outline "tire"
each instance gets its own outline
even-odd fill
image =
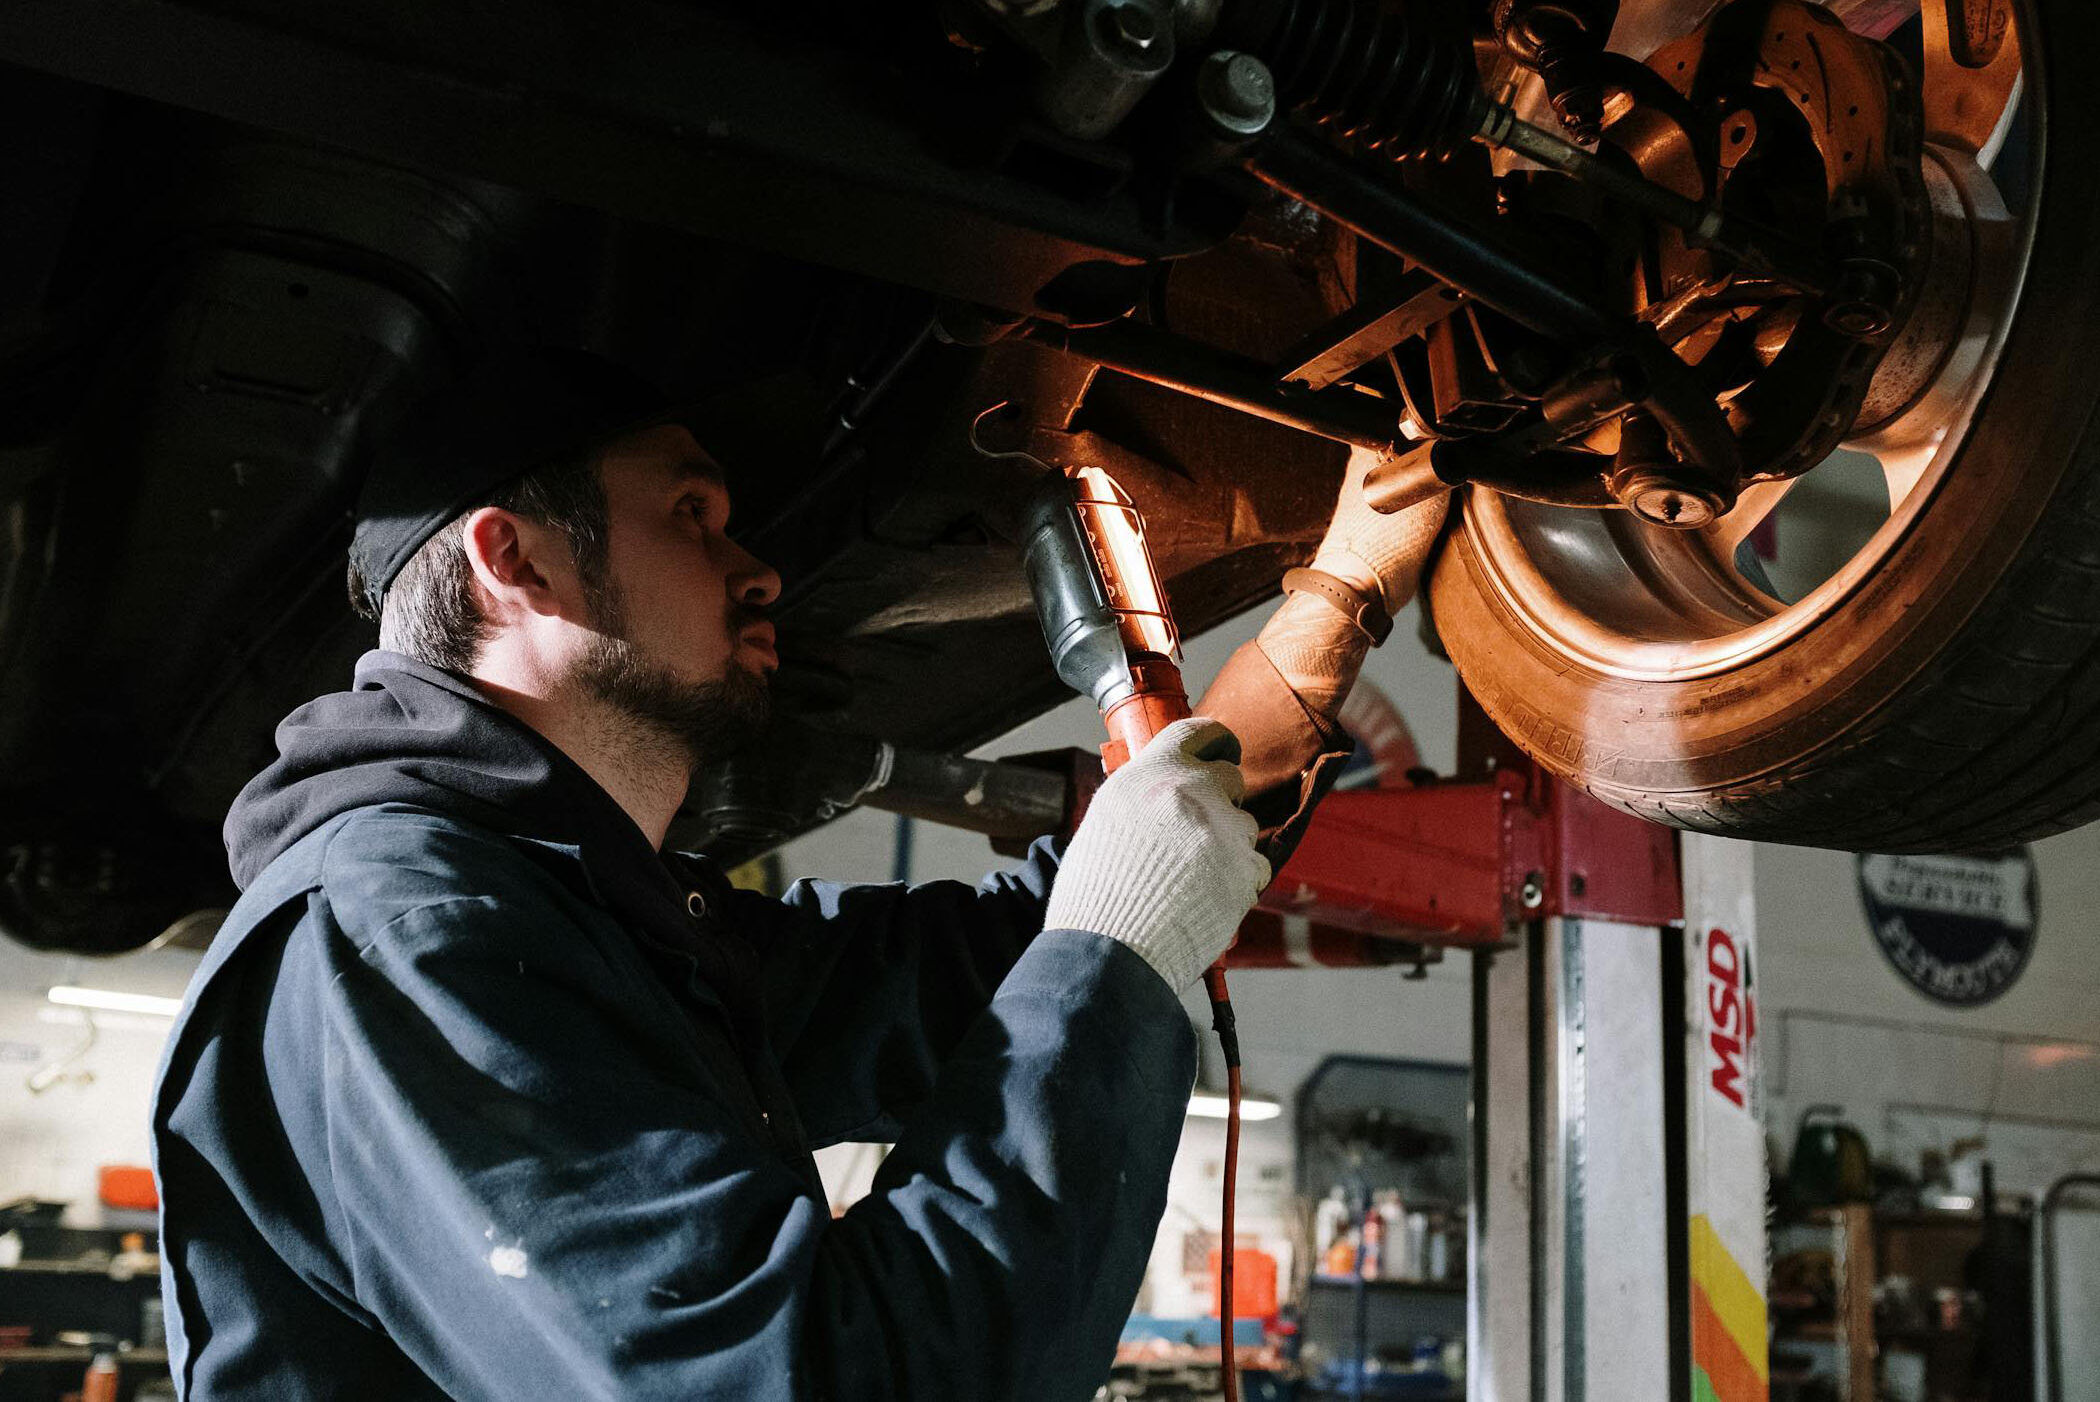
[[[2019,10],[2033,132],[2035,196],[2026,274],[1992,378],[1982,387],[1965,437],[1887,529],[1898,534],[1876,568],[1809,626],[1755,656],[1693,678],[1606,673],[1558,648],[1497,589],[1483,552],[1490,503],[1469,499],[1434,569],[1428,593],[1436,628],[1465,682],[1492,720],[1547,769],[1621,809],[1681,828],[1761,840],[1865,851],[1901,852],[2001,847],[2069,829],[2100,816],[2100,356],[2100,182],[2081,169],[2085,139],[2100,131],[2100,88],[2085,77],[2100,54],[2100,30],[2086,0],[2028,0]]]

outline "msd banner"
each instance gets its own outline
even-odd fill
[[[1751,844],[1687,833],[1680,842],[1685,888],[1685,1069],[1688,1242],[1694,1402],[1765,1402],[1770,1393],[1766,1329],[1765,1142],[1762,1128],[1757,1028],[1757,970]]]

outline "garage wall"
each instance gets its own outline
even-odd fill
[[[64,1221],[72,1226],[135,1225],[133,1214],[107,1213],[95,1203],[97,1172],[105,1164],[143,1165],[149,1162],[147,1115],[152,1082],[170,1024],[167,1019],[120,1013],[93,1013],[51,1005],[44,996],[52,985],[69,984],[170,997],[180,996],[199,956],[186,951],[157,951],[104,960],[42,955],[0,939],[0,1203],[27,1196],[71,1202]],[[29,1084],[40,1070],[66,1060],[60,1078],[39,1094]]]
[[[1981,1137],[2003,1190],[2039,1191],[2067,1171],[2100,1169],[2100,901],[2100,830],[2092,827],[2035,844],[2040,924],[2031,961],[2012,988],[1992,1003],[1969,1009],[1948,1008],[1919,994],[1890,967],[1873,943],[1857,894],[1853,858],[1848,854],[1766,846],[1757,853],[1758,922],[1763,971],[1768,1122],[1785,1153],[1801,1110],[1818,1103],[1838,1104],[1876,1150],[1915,1171],[1921,1148],[1947,1149],[1962,1138]]]

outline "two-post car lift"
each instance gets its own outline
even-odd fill
[[[1547,775],[1469,708],[1461,720],[1461,777],[1412,788],[1332,792],[1249,921],[1231,962],[1244,967],[1390,962],[1393,940],[1471,956],[1473,1027],[1468,1396],[1481,1402],[1757,1402],[1768,1396],[1765,1306],[1765,1148],[1760,1119],[1751,846],[1660,827],[1623,814]]]

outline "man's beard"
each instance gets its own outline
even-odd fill
[[[625,637],[624,610],[619,595],[610,588],[592,605],[592,623],[598,634],[566,678],[578,691],[684,750],[692,767],[748,743],[761,735],[770,712],[770,695],[764,674],[742,666],[732,654],[720,681],[692,682],[648,658]],[[730,637],[754,620],[739,618],[732,610]]]

